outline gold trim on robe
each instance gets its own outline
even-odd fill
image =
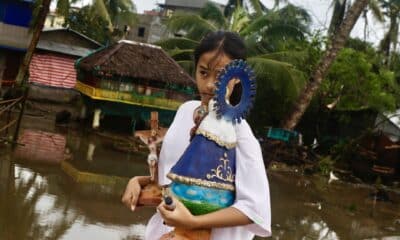
[[[173,173],[169,173],[168,172],[167,177],[173,181],[174,181],[190,185],[196,185],[209,188],[215,188],[224,190],[235,191],[235,186],[231,184],[220,183],[206,180],[188,177],[182,176]]]
[[[220,146],[224,147],[228,149],[231,149],[235,147],[236,146],[236,142],[229,143],[229,142],[222,141],[219,137],[214,134],[202,129],[197,129],[196,134],[198,134],[202,135],[208,139],[215,142],[216,143]]]

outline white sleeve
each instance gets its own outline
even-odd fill
[[[254,223],[244,226],[247,230],[259,236],[267,237],[271,235],[271,216],[270,201],[269,186],[260,146],[257,140],[254,136],[249,126],[246,121],[242,121],[236,128],[238,143],[236,149],[236,198],[233,207],[239,210],[252,220]]]
[[[196,107],[200,105],[200,101],[188,101],[181,105],[177,111],[173,121],[164,137],[160,152],[159,158],[158,169],[158,179],[160,185],[168,184],[171,182],[166,176],[172,167],[178,160],[185,150],[189,144],[190,136],[190,129],[194,126],[193,119],[193,111]]]

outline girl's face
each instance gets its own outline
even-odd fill
[[[233,60],[222,52],[219,52],[216,50],[208,52],[202,54],[199,59],[196,68],[196,73],[195,75],[197,87],[201,97],[202,104],[207,105],[209,101],[214,95],[215,88],[215,84],[217,81],[218,74],[222,71],[225,66]],[[231,80],[228,85],[228,92],[227,97],[229,97],[233,90],[234,86],[238,81],[236,80]]]

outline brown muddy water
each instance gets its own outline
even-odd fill
[[[145,156],[136,152],[117,151],[115,147],[115,141],[127,142],[127,136],[123,141],[115,136],[98,134],[92,131],[86,131],[79,128],[55,127],[51,119],[25,117],[20,140],[24,142],[24,146],[18,146],[14,153],[4,146],[0,146],[0,240],[47,239],[62,239],[66,240],[87,239],[142,239],[146,223],[154,212],[153,208],[140,208],[132,213],[120,203],[120,198],[126,182],[130,176],[147,174]],[[271,195],[273,236],[269,239],[295,240],[300,239],[384,239],[389,240],[400,239],[400,191],[395,188],[386,188],[387,197],[386,201],[380,201],[371,196],[376,188],[363,184],[347,183],[339,180],[329,183],[327,177],[317,176],[306,176],[292,171],[280,170],[268,170]],[[59,163],[63,158],[71,158],[65,163]]]

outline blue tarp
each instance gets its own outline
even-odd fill
[[[15,1],[10,1],[0,0],[0,22],[4,22],[6,24],[15,25],[17,26],[28,27],[32,18],[32,4],[33,0]]]

